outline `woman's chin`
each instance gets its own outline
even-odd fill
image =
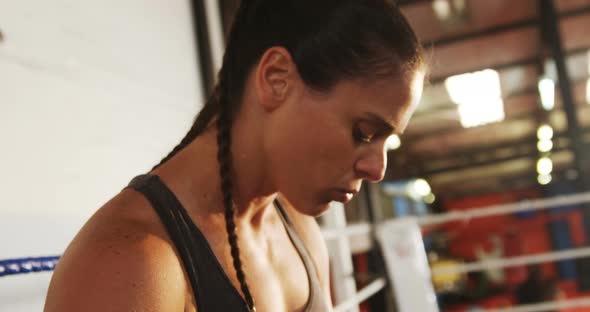
[[[322,200],[318,201],[304,200],[302,201],[290,200],[283,195],[282,200],[286,200],[289,205],[294,209],[300,213],[308,216],[317,217],[323,214],[329,209],[332,202],[331,200]]]
[[[331,205],[331,200],[330,202],[317,204],[312,207],[314,208],[309,209],[308,213],[304,213],[306,214],[313,217],[318,217],[322,215],[329,209]]]

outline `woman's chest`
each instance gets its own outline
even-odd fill
[[[239,249],[241,266],[244,272],[249,290],[253,297],[257,312],[272,311],[303,311],[309,298],[310,290],[310,284],[307,270],[301,257],[282,223],[278,223],[276,227],[268,228],[262,233],[255,233],[247,231],[237,231],[237,244]],[[226,282],[243,297],[240,285],[234,265],[234,261],[231,255],[231,250],[226,233],[219,231],[209,231],[205,229],[204,234],[215,258],[227,278]]]

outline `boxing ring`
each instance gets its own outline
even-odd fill
[[[421,228],[458,221],[467,222],[474,219],[560,208],[566,206],[590,203],[590,192],[566,195],[549,198],[523,201],[516,203],[497,205],[463,211],[455,211],[441,214],[412,218]],[[528,265],[590,257],[590,247],[580,247],[562,250],[479,261],[441,267],[430,269],[431,277],[449,274],[476,272],[494,269],[500,269],[524,266]],[[330,246],[330,241],[343,241],[348,244],[347,248],[354,254],[364,252],[372,247],[366,243],[368,237],[374,237],[375,228],[397,221],[391,219],[378,224],[365,223],[346,225],[340,222],[340,226],[323,229],[324,237]],[[386,277],[378,277],[374,281],[358,291],[351,293],[345,289],[342,294],[336,294],[336,297],[347,298],[340,301],[336,298],[336,304],[335,311],[358,311],[358,304],[372,295],[391,285]],[[590,310],[590,298],[572,298],[534,304],[522,305],[499,309],[489,309],[485,311],[512,312],[535,312],[586,307],[584,308]],[[337,265],[343,260],[332,259],[332,263]],[[350,276],[351,272],[344,272],[343,276]]]
[[[492,206],[460,212],[452,212],[415,218],[410,218],[422,227],[457,221],[467,222],[473,219],[533,211],[548,210],[563,206],[590,203],[590,192],[560,196],[551,198],[525,201],[516,203]],[[323,227],[322,232],[329,247],[340,246],[342,260],[335,257],[331,247],[331,261],[336,272],[346,266],[346,259],[350,260],[350,255],[368,250],[374,242],[376,228],[396,220],[388,220],[378,224],[365,223],[345,225],[343,215],[338,218],[330,217],[338,221]],[[564,260],[590,257],[590,247],[581,247],[563,250],[473,262],[431,269],[430,274],[434,276],[452,273],[463,273],[523,266],[534,264]],[[0,278],[13,275],[50,272],[58,265],[59,256],[50,256],[46,257],[23,258],[0,260]],[[355,289],[344,297],[340,294],[336,294],[334,311],[338,312],[351,311],[358,311],[359,304],[379,292],[390,287],[390,282],[386,276],[379,276],[359,290]],[[590,297],[568,299],[499,309],[485,310],[501,312],[533,312],[585,307],[590,310]],[[350,271],[351,266],[348,262],[349,272],[344,272],[343,276],[348,276],[348,281],[333,281],[334,284],[354,284],[354,278]],[[343,207],[336,206],[331,208],[330,213],[335,214],[342,211]]]
[[[335,203],[328,213],[322,232],[330,250],[331,264],[336,276],[333,283],[335,290],[334,296],[335,312],[359,311],[359,304],[384,290],[392,292],[391,279],[387,276],[378,276],[361,288],[357,289],[354,274],[351,255],[366,252],[378,244],[376,232],[381,227],[385,227],[395,222],[391,220],[382,221],[374,224],[369,223],[347,224],[344,215],[344,206]],[[526,212],[554,209],[561,206],[590,203],[590,192],[581,193],[503,205],[498,205],[458,212],[453,212],[414,218],[410,220],[423,228],[457,221],[468,222],[475,219]],[[452,273],[466,273],[505,268],[518,267],[524,265],[590,257],[590,246],[549,252],[517,256],[491,260],[479,261],[438,268],[429,269],[428,275],[434,276]],[[48,255],[46,256],[28,257],[0,260],[0,279],[24,275],[45,275],[54,270],[59,261],[59,255]],[[223,40],[219,8],[213,0],[205,0],[205,5],[208,28],[210,32],[212,62],[215,69],[220,68],[223,45]],[[577,298],[489,310],[499,312],[529,312],[586,307],[590,312],[590,297],[588,298]],[[415,312],[415,310],[400,310],[400,312]],[[2,310],[2,302],[0,302],[0,310]]]

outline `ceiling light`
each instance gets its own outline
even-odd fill
[[[416,194],[423,197],[426,196],[431,193],[431,188],[427,181],[423,179],[416,179],[413,184],[413,188]]]
[[[430,204],[434,203],[435,199],[436,201],[436,196],[432,193],[430,193],[424,197],[424,199],[425,203]]]
[[[538,151],[544,153],[551,151],[553,147],[553,142],[550,140],[539,140],[537,144]]]
[[[538,87],[542,105],[544,109],[548,111],[554,109],[555,97],[555,82],[550,78],[545,77],[540,79],[538,83]]]
[[[538,160],[537,165],[537,172],[541,175],[548,175],[552,172],[553,168],[553,164],[551,159],[547,157],[543,157]]]
[[[394,134],[389,136],[385,143],[387,150],[394,150],[398,149],[401,145],[401,141],[399,137],[399,136]]]
[[[537,133],[537,136],[539,140],[550,140],[553,138],[554,132],[552,127],[546,124],[539,126]]]
[[[501,92],[500,79],[497,71],[490,69],[448,77],[445,82],[445,86],[452,101],[457,104],[459,113],[463,127],[473,127],[504,120],[505,116]]]
[[[537,179],[538,183],[542,185],[546,185],[550,183],[552,179],[552,176],[549,174],[540,174]]]
[[[478,103],[466,104],[460,104],[458,108],[461,119],[461,123],[464,128],[468,128],[480,126],[504,120],[505,116],[503,108],[503,103],[501,99],[498,99],[490,101],[482,100]]]

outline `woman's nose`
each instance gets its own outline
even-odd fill
[[[379,149],[375,148],[368,152],[357,160],[355,164],[355,171],[359,178],[366,180],[370,182],[377,182],[381,181],[384,177],[386,167],[387,163],[387,156],[385,147],[384,146]]]

